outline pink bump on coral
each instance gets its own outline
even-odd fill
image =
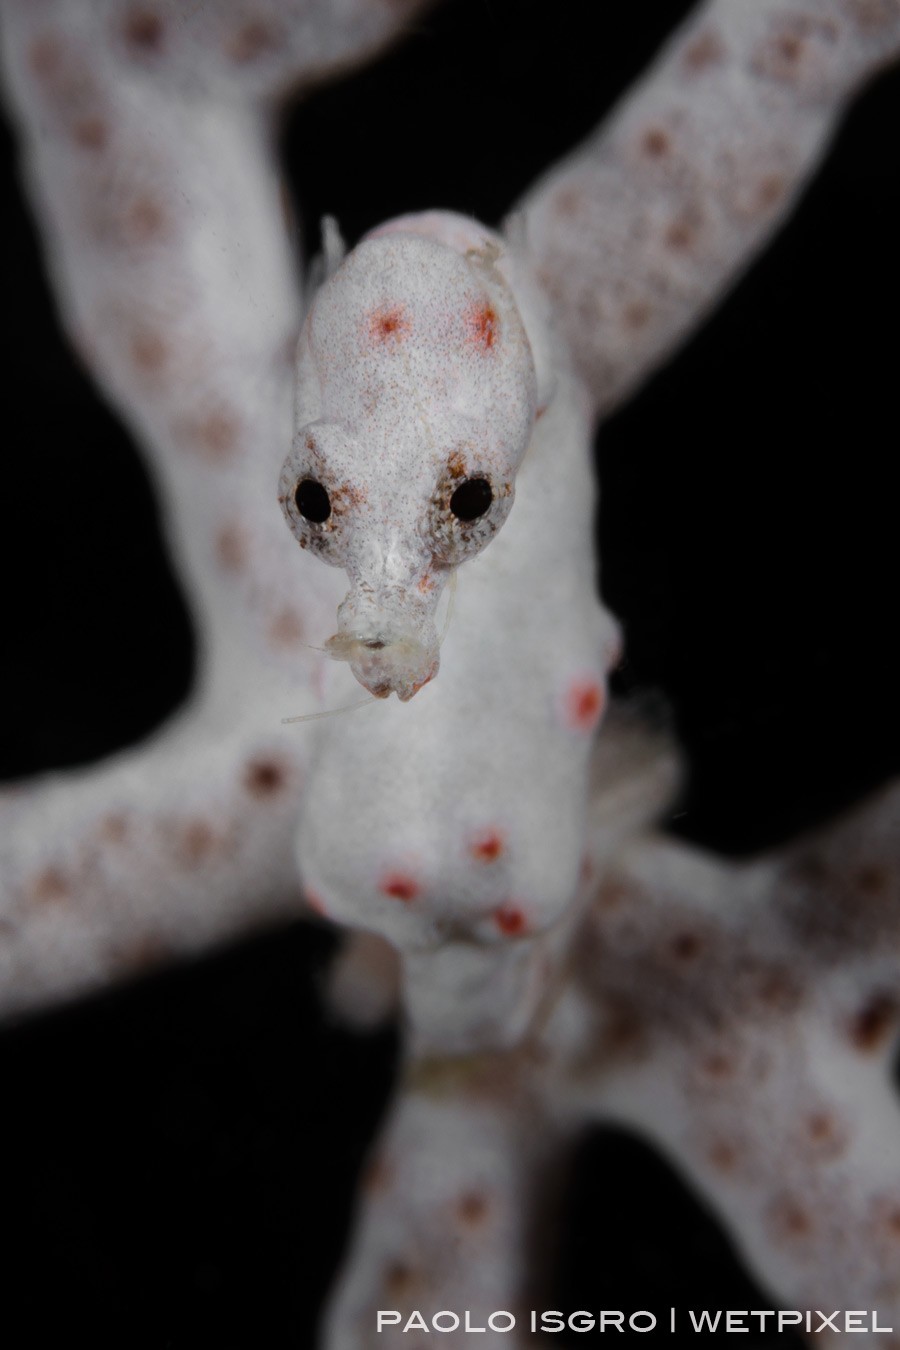
[[[380,892],[390,898],[410,903],[418,898],[421,888],[417,880],[408,873],[400,872],[389,872],[382,879],[379,885]]]

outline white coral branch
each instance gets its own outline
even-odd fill
[[[813,173],[849,99],[861,83],[900,52],[900,8],[891,0],[826,0],[814,4],[769,0],[749,5],[742,0],[706,0],[672,40],[649,73],[602,127],[581,147],[545,175],[525,196],[511,219],[527,241],[599,415],[606,415],[688,335],[784,220]]]

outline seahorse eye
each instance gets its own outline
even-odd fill
[[[303,479],[296,487],[294,498],[298,511],[304,518],[312,523],[322,523],[327,520],[331,513],[331,505],[328,493],[321,483],[313,479]]]
[[[466,480],[458,486],[451,496],[449,505],[453,515],[463,522],[470,522],[485,514],[491,505],[493,498],[491,486],[487,479],[477,477]]]

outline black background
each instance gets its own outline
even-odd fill
[[[690,759],[691,779],[670,827],[716,850],[740,854],[781,841],[855,800],[899,768],[895,594],[897,399],[900,77],[880,80],[854,109],[796,216],[698,337],[604,428],[598,447],[604,594],[625,622],[629,656],[618,680],[622,690],[662,689]],[[311,1346],[315,1315],[344,1238],[356,1167],[389,1090],[393,1035],[357,1041],[323,1020],[314,991],[333,946],[327,933],[298,924],[205,961],[7,1031],[0,1040],[4,1227],[15,1253],[2,1267],[0,1317],[23,1325],[10,1346],[64,1345],[71,1334],[130,1350]],[[5,629],[0,770],[9,777],[99,758],[155,727],[190,688],[192,656],[188,621],[161,549],[153,496],[127,437],[88,387],[59,336],[7,141],[7,351],[4,557]],[[687,4],[556,5],[552,28],[545,8],[506,0],[459,0],[417,22],[404,45],[385,60],[289,112],[282,135],[304,235],[314,247],[320,214],[335,213],[349,238],[400,211],[443,205],[495,222],[536,175],[586,133],[641,69]],[[584,1143],[572,1192],[557,1307],[766,1307],[772,1298],[748,1292],[725,1240],[664,1164],[633,1138],[604,1130]]]

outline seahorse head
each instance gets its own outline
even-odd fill
[[[497,264],[502,241],[474,222],[442,212],[391,222],[362,241],[317,293],[300,338],[294,441],[281,473],[278,496],[289,526],[301,545],[347,572],[350,588],[337,613],[337,631],[325,646],[330,654],[349,663],[357,679],[374,694],[408,700],[437,673],[439,657],[435,613],[450,572],[485,548],[505,521],[513,504],[516,472],[530,440],[537,402],[537,380],[531,346],[511,289]]]

